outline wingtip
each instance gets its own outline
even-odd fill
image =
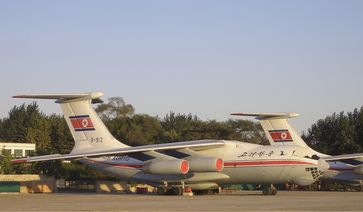
[[[230,115],[239,116],[243,116],[245,114],[241,113],[230,113]]]
[[[25,95],[16,95],[12,96],[12,98],[25,98],[27,96]]]
[[[12,160],[11,163],[14,164],[26,163],[28,161],[24,159],[14,159],[16,160]]]

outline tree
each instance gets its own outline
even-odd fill
[[[254,122],[245,120],[233,120],[231,119],[225,122],[218,122],[215,120],[204,121],[200,120],[197,116],[189,114],[188,115],[182,114],[176,114],[171,112],[164,117],[164,118],[160,120],[163,131],[161,139],[162,142],[169,142],[206,139],[216,139],[237,140],[247,142],[263,144],[267,143],[267,140],[261,127],[259,123]]]
[[[101,118],[101,119],[105,121],[110,120],[115,118],[124,117],[130,116],[134,114],[134,107],[130,104],[126,104],[122,97],[113,97],[109,98],[107,103],[103,103],[98,105],[95,110]]]
[[[11,109],[7,118],[2,119],[0,127],[0,136],[2,141],[10,142],[36,143],[36,154],[39,155],[54,154],[58,153],[62,154],[70,152],[73,146],[73,141],[66,123],[62,116],[56,115],[47,116],[40,111],[37,104],[34,102],[28,105],[23,104],[20,106],[15,106]],[[6,172],[13,173],[30,173],[28,172],[43,174],[59,176],[61,166],[59,165],[61,161],[49,161],[47,162],[42,162],[31,164],[23,164],[9,165],[13,168]],[[11,156],[7,156],[3,162],[7,162],[6,158],[10,161]]]
[[[226,128],[230,130],[229,136],[224,139],[236,140],[240,141],[265,145],[269,144],[269,143],[263,130],[260,124],[259,123],[247,120],[233,120],[231,119],[224,123]]]
[[[37,148],[49,150],[50,149],[49,126],[48,122],[45,115],[41,113],[37,104],[34,102],[28,105],[23,104],[20,106],[15,106],[11,109],[9,113],[9,117],[2,120],[1,137],[3,141],[19,142],[28,143],[37,143]]]
[[[176,114],[173,112],[171,112],[164,117],[164,118],[160,120],[161,125],[163,129],[163,133],[160,142],[164,143],[165,142],[171,142],[182,141],[202,139],[204,137],[201,132],[202,126],[203,124],[201,120],[199,120],[197,116],[189,114],[185,115],[185,114]]]
[[[360,145],[362,151],[363,149],[363,105],[359,110],[357,109],[354,110],[353,113],[350,114],[352,121],[354,124],[355,129],[354,129],[356,133],[355,132],[356,140],[357,144]]]
[[[338,113],[340,114],[334,113],[324,119],[320,119],[309,128],[307,133],[303,133],[303,139],[312,147],[317,150],[325,153],[334,155],[341,154],[358,152],[363,149],[362,140],[362,124],[363,122],[362,107],[359,112],[356,108],[353,112],[346,113],[342,112]]]
[[[49,135],[51,143],[52,148],[51,153],[54,154],[54,153],[65,154],[69,153],[73,149],[74,143],[74,141],[64,117],[59,115],[54,114],[47,117],[49,123],[50,133]]]
[[[112,135],[120,141],[126,144],[134,146],[140,145],[151,144],[155,143],[158,139],[162,131],[161,126],[157,119],[153,117],[143,114],[138,114],[131,117],[121,117],[115,118],[106,122],[107,127],[110,131]]]
[[[13,173],[13,167],[11,163],[11,158],[12,160],[11,154],[3,148],[1,152],[0,161],[0,170],[1,174],[9,174]]]

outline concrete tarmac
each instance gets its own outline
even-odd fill
[[[78,193],[34,194],[0,194],[0,210],[3,211],[363,211],[363,192],[321,192],[299,191],[281,191],[275,196],[264,196],[258,191],[243,191],[245,192],[227,193],[217,195],[195,196],[190,197],[184,196],[169,196],[147,195],[125,194],[82,194]]]

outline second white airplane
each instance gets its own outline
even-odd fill
[[[283,183],[290,181],[299,185],[308,185],[317,181],[329,167],[325,160],[313,158],[314,152],[307,146],[295,145],[265,146],[237,141],[217,140],[201,140],[130,147],[122,143],[114,138],[100,119],[90,103],[101,103],[100,97],[104,94],[97,92],[92,93],[72,94],[42,94],[13,96],[17,98],[53,99],[60,104],[69,128],[75,141],[75,145],[71,153],[63,155],[57,154],[16,159],[11,162],[16,163],[64,159],[75,159],[95,169],[113,174],[124,180],[143,182],[158,187],[158,193],[172,193],[178,195],[182,194],[184,186],[188,186],[194,191],[218,190],[221,185],[228,184],[253,183],[267,185],[263,187],[263,194],[276,194],[277,190],[270,184]],[[269,134],[281,142],[297,139],[298,135],[286,125],[280,125]],[[290,113],[271,115],[275,117],[291,117]]]
[[[309,148],[302,138],[295,133],[293,128],[288,124],[288,118],[293,118],[299,115],[296,113],[290,113],[288,116],[283,114],[259,113],[260,114],[244,113],[234,113],[230,115],[243,116],[249,116],[256,117],[259,121],[262,127],[271,146],[300,146],[310,151],[309,155],[313,155],[316,159],[317,158],[323,159],[328,162],[329,166],[329,170],[324,173],[322,178],[327,180],[338,181],[343,182],[349,184],[358,184],[363,185],[363,153],[348,154],[333,156],[328,155],[321,153]],[[281,138],[277,136],[281,134]],[[283,137],[284,139],[280,139]],[[289,133],[294,132],[291,134]]]

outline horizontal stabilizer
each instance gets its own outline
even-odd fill
[[[266,119],[283,118],[291,118],[299,116],[299,114],[298,113],[290,112],[284,112],[282,113],[232,113],[229,115],[240,116],[248,116],[257,117],[255,118],[261,120]]]
[[[20,98],[39,99],[55,99],[56,101],[56,103],[62,103],[75,101],[84,100],[92,100],[92,103],[102,103],[102,101],[103,100],[99,99],[102,95],[103,97],[103,93],[99,92],[90,92],[90,93],[70,94],[33,94],[17,95],[12,97],[15,98]]]

